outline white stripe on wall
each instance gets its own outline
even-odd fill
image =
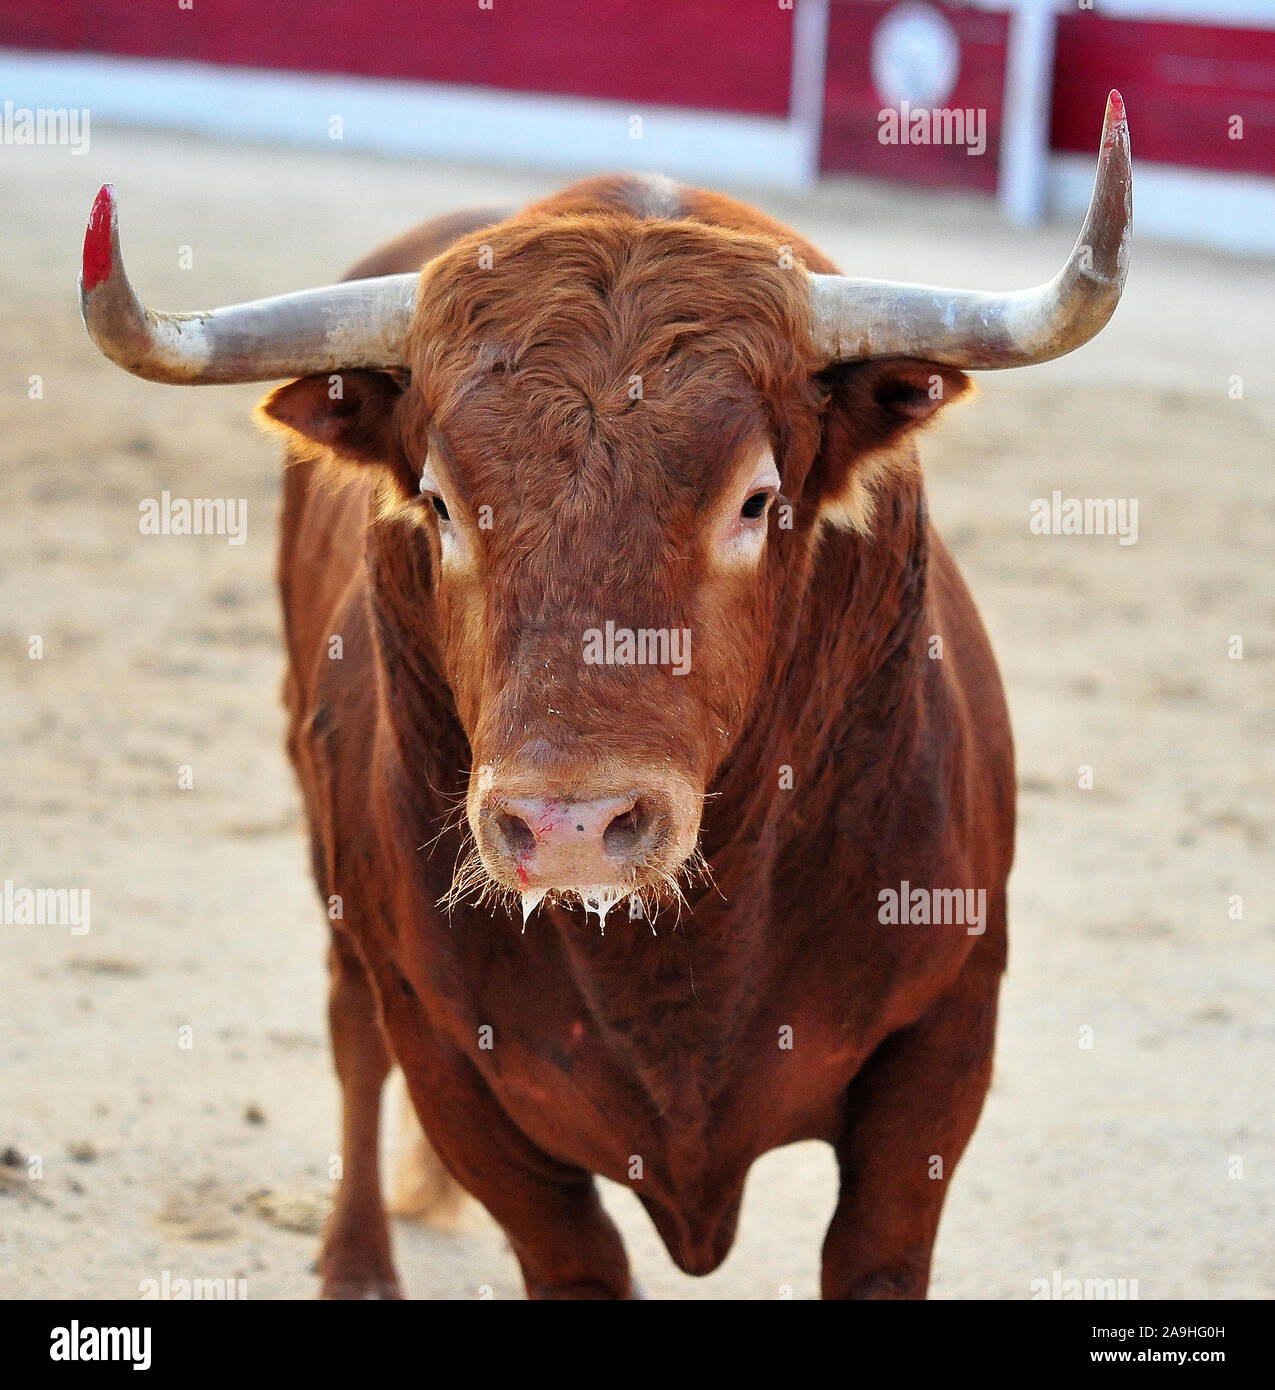
[[[343,120],[343,145],[388,153],[581,170],[648,169],[707,183],[738,183],[800,187],[812,178],[817,162],[817,135],[806,120],[786,121],[406,83],[294,75],[173,63],[0,50],[0,102],[11,100],[14,106],[88,108],[92,120],[193,131],[219,138],[319,145],[329,141],[330,118]],[[1275,253],[1275,180],[1253,176],[1234,176],[1137,161],[1137,111],[1130,111],[1134,148],[1135,220],[1142,233],[1212,244],[1237,251]],[[1084,212],[1092,188],[1093,156],[1053,155],[1048,162],[1046,206],[1051,213],[1070,219]],[[642,139],[629,138],[629,119],[642,117]]]
[[[331,142],[331,118],[340,117],[343,145],[386,153],[585,170],[638,169],[701,180],[799,186],[811,178],[818,155],[808,122],[440,85],[220,67],[189,63],[0,50],[0,100],[11,99],[16,107],[88,108],[91,121],[182,129],[221,138],[317,145]]]
[[[1133,150],[1133,193],[1135,237],[1141,234],[1202,243],[1237,252],[1275,254],[1275,179],[1223,173],[1138,161],[1136,150],[1136,112],[1129,112]],[[1067,220],[1083,215],[1092,193],[1095,159],[1087,155],[1052,155],[1049,170],[1049,211]]]

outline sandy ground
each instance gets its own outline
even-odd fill
[[[0,925],[0,1296],[134,1297],[146,1278],[245,1278],[250,1298],[308,1297],[337,1121],[324,1024],[323,928],[312,893],[277,699],[281,660],[272,573],[279,471],[276,448],[251,425],[252,387],[180,391],[130,380],[96,356],[79,325],[74,289],[82,224],[101,180],[119,185],[126,253],[142,290],[163,307],[191,308],[325,281],[378,241],[438,209],[547,192],[554,176],[226,146],[167,136],[95,130],[91,154],[9,147],[0,152],[0,757],[0,875],[18,885],[91,888],[92,928]],[[1058,365],[981,379],[982,399],[955,412],[925,447],[934,513],[968,575],[1006,673],[1022,768],[1021,829],[996,1081],[949,1202],[936,1257],[935,1296],[1026,1298],[1036,1277],[1135,1278],[1142,1298],[1275,1295],[1273,1099],[1275,919],[1271,880],[1275,359],[1269,341],[1275,266],[1137,242],[1131,284],[1116,321],[1092,347]],[[986,204],[835,183],[808,197],[756,195],[859,273],[1009,288],[1044,278],[1068,250],[1074,227],[1011,235]],[[769,1155],[755,1167],[736,1250],[719,1273],[698,1282],[677,1274],[630,1194],[608,1191],[649,1294],[679,1298],[812,1296],[835,1184],[829,1152],[805,1144]],[[399,1225],[397,1252],[407,1291],[420,1298],[519,1297],[516,1268],[498,1232],[483,1218],[459,1236]],[[139,535],[138,502],[162,491],[248,499],[247,543]],[[1140,539],[1032,536],[1029,503],[1052,493],[1138,498]]]

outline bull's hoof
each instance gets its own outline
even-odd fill
[[[572,1283],[552,1285],[542,1285],[527,1288],[527,1298],[532,1301],[622,1301],[635,1296],[634,1290],[619,1292],[614,1287],[601,1282],[582,1281]],[[636,1297],[643,1296],[637,1292]]]
[[[404,1297],[396,1278],[324,1279],[319,1297],[323,1300],[344,1301],[385,1300],[401,1301]]]

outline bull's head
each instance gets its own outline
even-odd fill
[[[912,428],[965,388],[963,371],[1045,362],[1087,342],[1110,318],[1124,283],[1131,212],[1128,136],[1120,97],[1111,94],[1093,199],[1073,257],[1047,286],[1008,295],[949,291],[808,273],[771,235],[738,233],[688,218],[645,218],[551,203],[459,241],[417,273],[362,280],[196,315],[152,314],[135,298],[121,264],[112,194],[100,194],[86,239],[82,294],[86,326],[105,355],[143,378],[189,384],[299,377],[266,399],[265,415],[339,457],[380,469],[380,505],[369,535],[373,596],[383,649],[405,639],[431,648],[423,657],[444,672],[473,755],[466,810],[481,876],[531,901],[570,890],[600,910],[630,892],[669,886],[694,859],[703,795],[740,735],[777,645],[794,626],[819,523],[864,525],[871,467],[887,466]]]

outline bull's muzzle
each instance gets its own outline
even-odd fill
[[[699,827],[700,799],[688,785],[672,777],[648,778],[625,783],[623,789],[578,786],[569,788],[528,785],[523,779],[497,780],[471,800],[470,820],[484,868],[501,886],[524,895],[628,893],[671,882],[694,851]]]

